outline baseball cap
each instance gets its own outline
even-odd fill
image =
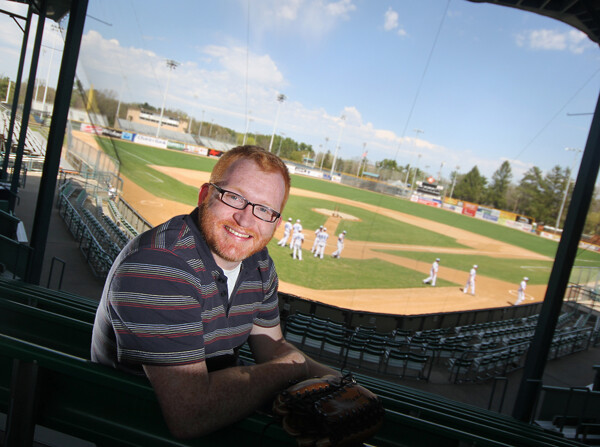
[[[301,222],[301,220],[299,219],[297,219],[296,222]]]
[[[346,231],[346,230],[344,230],[343,232],[345,235]]]
[[[526,281],[527,281],[530,279],[527,277],[522,278]]]
[[[436,258],[436,261],[439,262],[440,262],[440,258]]]
[[[477,269],[478,267],[478,265],[473,265],[473,268]]]
[[[291,216],[290,218],[288,218],[289,221],[293,221],[292,220]]]

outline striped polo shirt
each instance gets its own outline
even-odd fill
[[[189,215],[178,216],[136,237],[123,249],[110,270],[96,315],[93,332],[91,354],[94,361],[133,373],[144,375],[142,365],[182,365],[206,360],[209,371],[234,364],[238,349],[247,339],[253,326],[273,327],[279,324],[279,317],[277,293],[278,280],[273,262],[266,248],[242,262],[235,289],[228,301],[227,279],[216,263],[198,226],[198,208]]]

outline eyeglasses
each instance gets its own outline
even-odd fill
[[[252,203],[239,194],[223,189],[220,187],[213,183],[208,183],[212,186],[220,193],[219,199],[225,204],[233,208],[241,210],[245,209],[248,205],[252,205],[252,212],[254,216],[262,220],[270,223],[274,222],[280,217],[280,213],[264,205]]]

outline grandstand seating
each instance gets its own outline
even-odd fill
[[[240,445],[241,438],[245,445],[283,446],[296,444],[268,415],[258,413],[230,427],[194,441],[175,441],[168,434],[152,389],[147,381],[100,365],[92,364],[88,358],[93,302],[72,295],[18,282],[0,280],[1,331],[0,340],[0,410],[8,413],[10,396],[18,400],[21,393],[27,394],[42,404],[36,413],[22,412],[10,415],[9,422],[13,423],[20,418],[102,445],[177,446]],[[447,446],[578,446],[559,434],[517,421],[509,417],[450,400],[428,393],[390,383],[382,379],[357,373],[356,379],[380,396],[386,409],[386,422],[372,442],[379,446],[419,446],[424,445]],[[13,381],[11,371],[17,374],[21,368],[37,371],[38,381],[27,381],[23,375]],[[246,361],[251,361],[248,348],[244,348],[241,353]]]
[[[402,330],[380,333],[373,327],[358,326],[354,328],[312,315],[296,313],[287,318],[284,334],[287,340],[316,357],[355,372],[359,371],[402,379],[430,380],[434,368],[447,368],[448,380],[455,383],[484,381],[503,376],[523,366],[524,359],[532,339],[537,317],[516,318],[456,327],[413,332]],[[583,319],[579,318],[574,324],[566,326],[573,318],[573,313],[563,313],[558,320],[563,329],[557,329],[552,346],[550,359],[554,359],[586,349],[594,339],[596,331],[589,327],[581,327]]]

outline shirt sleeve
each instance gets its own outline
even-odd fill
[[[255,315],[254,324],[263,327],[276,327],[280,322],[278,296],[278,278],[273,261],[268,255],[266,260],[259,263],[259,268],[263,276],[263,282],[264,298],[258,307],[258,311]]]
[[[187,264],[169,251],[162,249],[145,249],[132,255],[119,266],[112,280],[108,294],[110,316],[115,332],[117,347],[117,354],[119,362],[158,365],[176,365],[192,363],[205,360],[204,337],[202,319],[202,307],[196,291],[202,286]]]

